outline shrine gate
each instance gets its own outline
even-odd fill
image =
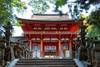
[[[32,19],[25,19],[19,18],[21,26],[24,32],[24,35],[28,42],[29,42],[28,44],[31,51],[32,49],[33,53],[33,59],[34,57],[43,58],[72,58],[72,46],[74,45],[73,42],[74,44],[74,39],[77,38],[77,31],[79,28],[79,21],[73,20],[72,20],[65,15],[60,16],[58,15],[33,15]]]

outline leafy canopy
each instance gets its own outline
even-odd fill
[[[73,19],[77,19],[80,15],[80,13],[84,11],[88,12],[88,11],[92,4],[93,5],[95,6],[100,3],[100,0],[80,0],[72,1],[72,2],[69,0],[56,0],[55,6],[56,4],[56,10],[59,11],[59,7],[63,6],[63,5],[67,4],[69,9],[68,8],[69,12],[69,15],[70,13]]]
[[[94,11],[89,15],[88,23],[91,25],[94,25],[92,27],[92,31],[88,34],[91,34],[89,35],[93,37],[94,36],[100,36],[100,9],[98,9]]]
[[[50,8],[48,3],[55,3],[55,0],[30,0],[29,3],[30,6],[32,6],[32,12],[35,14],[43,14]]]
[[[4,25],[8,23],[9,22],[14,22],[15,17],[14,13],[13,15],[14,9],[12,8],[16,8],[18,10],[22,9],[24,6],[22,6],[26,3],[24,3],[19,0],[0,0],[0,24],[4,24]]]
[[[89,14],[90,13],[82,13],[81,12],[80,17],[84,19],[83,21],[84,25],[88,28],[86,28],[87,35],[85,36],[90,37],[100,36],[100,9],[98,9],[94,11]]]
[[[92,24],[97,25],[95,26],[100,27],[100,9],[98,9],[94,11],[90,14],[89,19],[88,21]]]

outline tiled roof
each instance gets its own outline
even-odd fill
[[[70,16],[65,15],[59,16],[61,15],[33,15],[32,18],[32,20],[36,20],[47,21],[67,21],[72,19],[68,17]]]

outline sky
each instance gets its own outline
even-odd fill
[[[32,11],[32,7],[28,5],[27,5],[27,9],[21,13],[23,13],[24,14],[18,13],[15,11],[14,12],[17,16],[18,17],[28,19],[30,19],[33,14]],[[17,26],[13,26],[14,29],[12,37],[13,36],[22,36],[23,35],[23,31],[21,27]],[[54,8],[54,5],[50,3],[47,3],[51,6],[50,7],[47,11],[47,12],[44,13],[46,14],[55,14],[55,12],[53,12]],[[62,10],[63,13],[67,13],[68,11],[68,6],[67,8],[68,5],[67,4],[62,7],[58,9]],[[95,9],[95,7],[91,5],[91,7],[89,11],[90,12]],[[27,0],[21,0],[24,2],[25,1],[27,3],[29,1]],[[68,0],[71,1],[76,1],[74,0]],[[71,18],[70,14],[69,17]]]
[[[19,26],[13,26],[14,30],[12,34],[13,37],[22,36],[23,35],[23,31],[21,27]]]

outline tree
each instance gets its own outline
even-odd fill
[[[84,28],[82,28],[84,30],[83,33],[85,33],[87,35],[81,36],[81,40],[84,40],[82,42],[83,45],[85,45],[85,47],[82,48],[80,49],[80,58],[81,60],[84,60],[85,58],[84,54],[87,54],[88,55],[87,52],[89,52],[90,54],[89,55],[91,57],[91,52],[90,52],[92,47],[91,46],[93,46],[93,44],[90,43],[91,40],[88,40],[92,38],[93,38],[98,36],[100,36],[100,25],[99,25],[99,22],[100,22],[100,9],[98,9],[94,11],[89,14],[89,13],[82,13],[80,14],[80,18],[83,19],[83,25],[82,26],[85,26],[86,28],[84,29]],[[86,39],[88,43],[86,47]],[[86,36],[88,39],[85,38]],[[85,49],[84,51],[83,49]],[[87,51],[87,49],[89,50]],[[91,60],[90,58],[89,60]],[[81,31],[82,34],[82,31]],[[82,53],[84,53],[82,54]],[[84,37],[84,38],[83,37]],[[87,58],[86,58],[87,59]]]
[[[88,22],[91,26],[92,25],[91,29],[92,27],[92,30],[88,33],[90,37],[93,37],[100,36],[100,8],[96,10],[90,13],[92,14],[89,15]]]
[[[0,0],[0,23],[2,26],[3,28],[4,26],[5,31],[5,35],[6,41],[9,41],[9,38],[11,34],[12,24],[13,23],[15,23],[16,18],[14,14],[13,15],[13,11],[14,9],[12,8],[17,8],[15,9],[19,10],[24,7],[23,6],[24,2],[23,4],[20,0]]]
[[[7,46],[3,48],[6,50],[6,49],[10,49],[10,39],[12,31],[13,27],[12,29],[12,24],[14,24],[16,19],[16,17],[13,12],[14,12],[14,8],[16,8],[17,11],[18,9],[18,11],[24,7],[23,5],[25,4],[23,3],[19,0],[0,0],[0,23],[1,27],[5,28],[4,29],[3,33],[4,31],[4,37],[5,41],[4,39],[6,45]],[[5,51],[4,59],[7,61],[11,60],[11,58],[7,58],[11,56],[11,54],[8,54],[8,50],[6,53]],[[11,53],[10,50],[9,53]]]
[[[28,4],[31,6],[32,6],[32,10],[33,14],[43,14],[50,8],[49,3],[55,4],[54,3],[57,1],[53,0],[30,0]]]
[[[100,27],[100,9],[98,9],[94,11],[90,14],[88,22],[89,20],[90,24],[93,24],[99,27]]]
[[[0,25],[0,37],[1,39],[4,35],[4,27],[3,29],[2,25]]]
[[[78,19],[78,17],[79,17],[81,12],[85,10],[87,13],[90,7],[90,5],[95,5],[99,3],[100,1],[98,0],[78,0],[74,1],[66,0],[30,0],[28,4],[31,6],[32,6],[33,9],[32,10],[34,14],[43,14],[49,9],[50,5],[49,6],[50,3],[56,6],[52,7],[56,10],[53,10],[61,15],[64,14],[61,12],[63,11],[58,9],[67,4],[68,6],[68,10],[70,11],[66,13],[71,15],[73,19]]]
[[[78,19],[78,17],[79,17],[81,12],[85,11],[88,12],[88,11],[91,6],[91,5],[95,5],[94,6],[100,3],[100,1],[98,0],[78,0],[71,2],[68,1],[70,0],[56,0],[55,6],[56,4],[56,9],[58,12],[62,10],[59,10],[59,7],[64,6],[62,5],[68,4],[69,12],[70,12],[73,19]]]
[[[81,13],[80,17],[84,18],[83,22],[84,24],[87,28],[86,29],[86,33],[87,31],[86,37],[91,37],[89,38],[93,37],[100,36],[100,23],[99,25],[100,19],[100,9],[99,8],[97,9],[96,10],[91,12],[90,14],[88,13]]]

